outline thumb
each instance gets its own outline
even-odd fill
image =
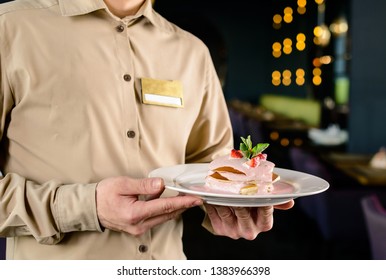
[[[143,195],[157,194],[163,191],[164,189],[164,182],[162,178],[145,178],[141,179],[136,179],[137,182],[133,184],[134,186],[131,190],[137,194],[145,194]]]
[[[128,195],[154,195],[159,193],[164,190],[164,182],[162,178],[150,178],[136,179],[124,176],[119,177],[114,177],[105,179],[98,183],[98,189],[100,193],[104,192],[108,194],[113,190],[118,194],[123,196]]]

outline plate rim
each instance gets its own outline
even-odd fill
[[[162,177],[165,181],[165,188],[182,193],[189,194],[212,199],[218,199],[231,201],[239,200],[243,200],[247,203],[251,203],[251,201],[265,200],[270,199],[294,199],[300,197],[315,195],[323,192],[329,189],[330,185],[328,181],[318,176],[300,171],[278,167],[274,167],[274,172],[278,173],[281,177],[280,181],[290,184],[296,189],[297,192],[273,194],[259,194],[253,195],[229,194],[191,190],[174,184],[176,175],[174,178],[165,178],[156,173],[164,171],[176,169],[192,169],[193,167],[207,169],[209,163],[188,163],[184,164],[179,164],[157,168],[151,171],[148,177]],[[309,192],[299,191],[303,186],[294,186],[299,182],[290,182],[283,173],[291,174],[299,177],[301,176],[310,180],[316,180],[321,185]],[[171,185],[170,182],[174,182]]]

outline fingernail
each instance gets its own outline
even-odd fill
[[[201,200],[197,200],[193,202],[193,206],[199,206],[203,204],[203,201]]]

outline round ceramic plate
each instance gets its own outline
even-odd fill
[[[209,171],[207,163],[199,163],[197,164],[184,164],[160,168],[156,169],[149,173],[149,177],[160,177],[164,179],[166,188],[177,192],[201,197],[206,203],[225,206],[246,207],[256,207],[281,204],[299,197],[314,195],[326,191],[329,187],[329,183],[325,180],[316,176],[297,171],[279,168],[274,167],[274,172],[280,176],[280,180],[274,183],[274,190],[268,194],[243,195],[226,192],[221,192],[217,190],[211,190],[205,186],[205,179]]]

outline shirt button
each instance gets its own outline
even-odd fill
[[[129,74],[125,74],[123,77],[124,80],[128,82],[131,81],[131,76]]]
[[[123,32],[125,28],[124,25],[119,25],[117,26],[116,27],[116,31],[119,32]]]
[[[127,132],[127,137],[130,138],[134,138],[136,134],[134,131],[130,130],[128,131]]]
[[[140,253],[144,253],[148,251],[148,247],[145,245],[140,245],[138,248],[138,249]]]

